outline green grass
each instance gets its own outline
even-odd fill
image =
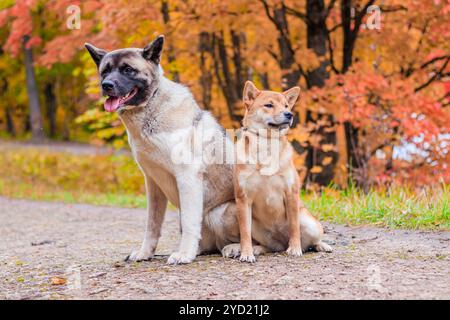
[[[45,201],[57,201],[67,203],[81,203],[122,207],[146,208],[146,199],[144,193],[144,184],[142,176],[133,160],[129,156],[99,155],[77,155],[39,150],[27,147],[23,149],[1,149],[0,166],[0,195],[7,197]],[[442,185],[435,188],[423,189],[417,192],[405,187],[396,187],[389,190],[373,190],[366,194],[355,188],[340,190],[336,188],[326,188],[322,193],[310,193],[302,192],[301,197],[307,208],[321,220],[350,225],[374,225],[392,228],[439,230],[450,230],[450,186]]]
[[[301,197],[306,207],[323,221],[352,225],[375,225],[380,227],[429,230],[450,230],[450,193],[448,188],[443,188],[433,193],[424,192],[418,195],[405,189],[397,188],[389,193],[372,191],[367,195],[355,189],[351,190],[344,190],[326,189],[321,193],[303,193]],[[44,188],[33,188],[28,184],[17,184],[13,186],[5,186],[4,181],[0,180],[0,194],[7,197],[45,201],[55,201],[67,203],[82,203],[117,207],[146,208],[146,195],[105,193],[85,193],[77,191],[49,191]]]
[[[313,212],[318,214],[322,220],[353,225],[369,224],[393,228],[420,229],[450,229],[450,192],[447,185],[436,189],[422,190],[418,194],[406,188],[395,187],[388,192],[372,190],[367,195],[356,189],[343,190],[327,189],[320,194],[303,194],[302,198],[306,206]]]

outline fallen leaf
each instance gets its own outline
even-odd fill
[[[52,277],[51,280],[51,284],[54,285],[62,285],[66,284],[67,280],[65,278],[59,277]]]

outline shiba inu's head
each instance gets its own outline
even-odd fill
[[[300,93],[300,87],[294,87],[282,93],[258,90],[254,84],[250,81],[247,81],[244,88],[243,96],[243,100],[246,107],[246,110],[243,122],[244,127],[257,131],[262,129],[279,130],[280,134],[285,134],[292,124],[294,115],[292,111]]]
[[[160,36],[143,49],[137,48],[130,48],[115,50],[110,52],[97,48],[89,43],[84,45],[97,65],[101,80],[100,80],[103,95],[108,96],[104,106],[106,111],[113,112],[122,109],[128,109],[134,106],[144,105],[154,94],[158,88],[161,71],[159,66],[164,40],[164,36]]]

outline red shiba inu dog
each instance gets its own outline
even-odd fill
[[[267,252],[284,251],[293,256],[301,256],[303,251],[311,248],[317,251],[331,252],[332,248],[322,241],[323,229],[319,221],[310,214],[299,198],[300,180],[293,162],[293,149],[286,136],[293,119],[292,111],[300,92],[299,86],[292,88],[282,93],[258,90],[252,82],[247,81],[244,88],[243,99],[246,109],[241,136],[238,141],[236,150],[238,161],[234,169],[234,185],[240,234],[240,244],[231,244],[224,247],[222,252],[225,257],[240,257],[240,261],[249,262],[255,262],[255,255]],[[270,159],[269,164],[264,159]]]

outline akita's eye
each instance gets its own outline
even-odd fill
[[[265,104],[264,107],[269,108],[273,108],[273,105],[271,104]]]
[[[127,67],[124,67],[123,72],[129,74],[133,73],[134,71],[134,69],[129,66],[125,66]]]
[[[101,76],[104,77],[110,72],[109,68],[106,68],[108,69],[104,69],[101,73]]]

